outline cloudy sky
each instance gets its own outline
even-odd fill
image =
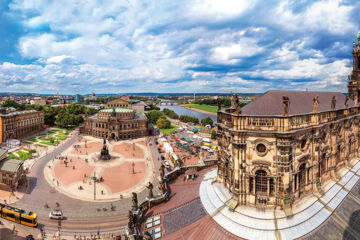
[[[271,89],[287,89],[333,91],[346,91],[347,75],[352,71],[352,43],[360,26],[360,2],[351,0],[328,0],[316,1],[298,0],[288,1],[266,0],[190,0],[186,1],[162,0],[150,1],[120,0],[0,0],[0,92],[25,92],[73,94],[100,93],[149,92],[185,92],[189,93],[214,92],[261,92]]]

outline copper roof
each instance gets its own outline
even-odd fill
[[[252,102],[248,104],[242,108],[242,115],[263,116],[281,116],[282,112],[282,97],[285,96],[289,97],[290,101],[288,115],[294,115],[310,113],[313,111],[312,106],[314,97],[319,96],[318,112],[331,111],[331,101],[334,95],[336,98],[336,110],[345,108],[344,105],[346,97],[345,95],[339,92],[322,92],[300,91],[269,90],[262,95],[257,98]],[[348,103],[349,107],[353,107],[354,103],[350,98]]]

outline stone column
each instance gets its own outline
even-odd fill
[[[297,189],[301,190],[300,189],[300,180],[299,173],[297,173]]]
[[[255,193],[255,189],[256,191],[255,182],[256,184],[255,180],[255,177],[253,177],[253,190],[252,191],[254,195]]]
[[[271,195],[270,194],[270,179],[268,176],[267,181],[267,196]]]
[[[292,191],[294,194],[295,190],[295,175],[293,176],[292,185]]]

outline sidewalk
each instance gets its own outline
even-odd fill
[[[66,140],[60,142],[58,145],[54,146],[50,146],[50,145],[46,148],[35,146],[37,153],[38,156],[35,158],[29,159],[24,162],[24,168],[31,172],[31,170],[35,163],[40,159],[49,153],[53,152],[54,150],[63,145],[69,141],[78,134],[78,130],[76,129],[69,133],[69,134]]]

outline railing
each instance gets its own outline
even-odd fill
[[[257,130],[278,131],[282,132],[292,130],[314,126],[346,118],[354,115],[359,114],[359,107],[353,107],[349,108],[317,113],[309,113],[300,115],[284,116],[252,116],[240,115],[234,114],[230,112],[220,111],[218,113],[218,124],[225,126],[234,130]]]

